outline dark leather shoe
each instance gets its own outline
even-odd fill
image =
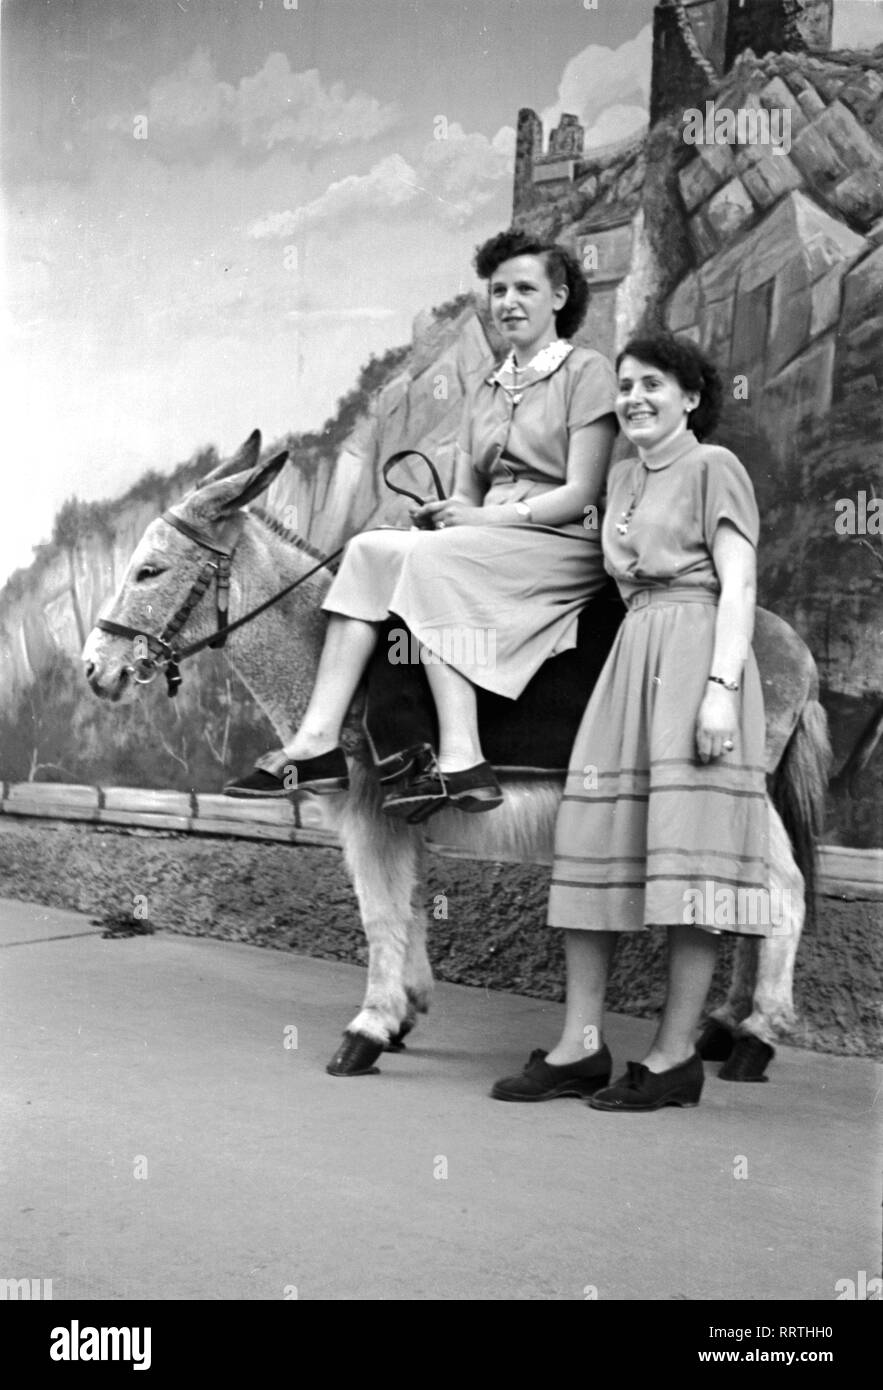
[[[502,791],[492,768],[486,761],[462,771],[443,773],[448,802],[451,806],[462,811],[473,813],[490,811],[502,804],[503,798]]]
[[[628,1061],[626,1074],[611,1086],[592,1096],[588,1103],[595,1109],[609,1111],[653,1111],[670,1104],[689,1108],[698,1104],[704,1083],[704,1070],[701,1058],[696,1053],[689,1060],[662,1073],[652,1073],[644,1064]]]
[[[384,793],[382,800],[382,809],[385,814],[415,823],[422,821],[446,804],[447,795],[444,779],[439,769],[433,749],[428,745],[423,749],[416,752],[411,770],[392,784]]]
[[[263,761],[270,763],[270,767],[261,766],[260,761],[248,776],[226,783],[222,794],[238,798],[286,798],[303,793],[325,795],[347,790],[349,786],[348,766],[342,750],[338,747],[329,752],[310,759],[280,761],[281,753],[269,754]]]
[[[547,1054],[544,1050],[534,1050],[521,1075],[505,1078],[495,1083],[490,1093],[493,1098],[504,1101],[535,1102],[565,1097],[586,1098],[609,1082],[613,1062],[607,1046],[603,1045],[598,1052],[579,1063],[557,1066],[545,1062]]]
[[[394,783],[391,789],[384,794],[382,805],[384,813],[406,819],[411,823],[420,823],[447,804],[464,812],[477,813],[493,810],[502,803],[503,795],[493,770],[486,761],[468,769],[456,772],[440,772],[433,750],[429,747],[425,756],[419,757],[412,772]]]

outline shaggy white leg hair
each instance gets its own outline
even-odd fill
[[[771,900],[781,909],[781,921],[773,926],[773,935],[762,938],[742,936],[737,945],[731,984],[725,1003],[711,1013],[711,1017],[738,1035],[752,1035],[771,1045],[794,1024],[795,1016],[792,999],[794,967],[805,917],[804,883],[779,814],[768,800],[769,820],[770,885]]]
[[[361,1009],[345,1031],[362,1034],[384,1044],[398,1032],[403,1022],[412,1023],[419,1009],[425,1011],[433,979],[425,947],[426,922],[422,910],[414,912],[414,901],[417,890],[422,836],[416,828],[381,814],[379,787],[361,762],[352,762],[350,792],[341,811],[339,827],[346,863],[354,886],[369,947],[367,987]]]

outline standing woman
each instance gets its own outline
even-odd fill
[[[605,564],[629,609],[586,711],[575,742],[557,828],[548,922],[565,930],[567,1002],[563,1036],[550,1053],[534,1052],[522,1075],[497,1082],[491,1094],[501,1100],[532,1101],[577,1094],[602,1110],[654,1110],[668,1104],[695,1105],[702,1094],[703,1066],[692,1041],[712,979],[719,931],[769,935],[764,713],[761,686],[752,648],[759,518],[751,481],[739,460],[726,449],[702,443],[719,418],[722,389],[716,370],[693,344],[663,334],[632,338],[618,358],[617,417],[636,454],[611,468],[603,536]],[[610,1087],[611,1055],[601,1037],[607,975],[618,934],[663,926],[669,934],[668,988],[660,1021],[649,1052]]]
[[[453,497],[421,506],[413,516],[425,529],[376,528],[353,538],[322,606],[331,616],[314,688],[301,726],[284,748],[263,757],[254,772],[224,788],[233,796],[289,796],[290,790],[334,792],[348,787],[347,764],[339,743],[343,722],[387,616],[395,613],[419,640],[439,720],[438,772],[384,797],[384,811],[411,818],[448,802],[465,811],[490,811],[502,801],[499,785],[480,748],[475,686],[515,700],[548,656],[575,646],[578,614],[605,582],[597,517],[616,430],[614,372],[602,354],[569,342],[585,316],[590,292],[580,265],[566,250],[510,230],[480,246],[474,264],[488,284],[491,315],[510,351],[504,363],[470,392],[464,408]]]

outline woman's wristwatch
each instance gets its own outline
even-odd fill
[[[516,512],[518,513],[520,519],[528,523],[533,523],[533,517],[531,509],[528,503],[523,501],[518,501],[513,504]]]

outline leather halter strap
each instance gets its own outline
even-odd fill
[[[176,635],[183,627],[190,615],[210,584],[213,574],[216,581],[216,610],[217,630],[205,644],[211,648],[223,648],[227,639],[229,626],[228,622],[230,571],[235,545],[229,551],[216,545],[170,509],[162,514],[162,519],[188,538],[218,557],[216,562],[208,562],[195,582],[189,594],[164,631],[165,638]],[[180,652],[176,660],[182,659]]]
[[[135,656],[140,668],[148,681],[162,668],[165,672],[169,696],[175,696],[182,681],[179,669],[180,654],[174,650],[173,640],[182,629],[214,579],[216,583],[216,613],[217,629],[204,645],[221,648],[227,639],[230,573],[233,551],[218,546],[170,509],[163,513],[161,519],[218,558],[206,562],[180,606],[168,621],[159,635],[149,633],[106,619],[99,619],[96,624],[99,629],[112,635],[126,637],[133,641],[146,643],[148,657]]]
[[[162,669],[165,673],[169,697],[175,697],[182,682],[179,666],[181,661],[207,648],[223,648],[229,635],[270,608],[323,568],[331,565],[343,552],[345,545],[324,557],[311,569],[265,601],[230,624],[228,611],[229,603],[230,571],[236,545],[228,550],[217,545],[170,509],[162,514],[161,519],[218,559],[206,562],[182,603],[158,635],[105,619],[98,619],[95,626],[108,634],[146,643],[150,657],[146,660],[138,658],[148,681]],[[217,631],[178,650],[173,642],[215,577]],[[420,506],[423,499],[389,482],[388,473],[402,459],[413,455],[423,459],[430,471],[440,501],[446,496],[439,476],[432,461],[418,450],[403,449],[389,457],[382,468],[382,479],[393,492],[411,498]]]
[[[158,635],[105,619],[99,619],[95,626],[108,634],[146,642],[150,658],[142,664],[144,670],[150,669],[149,680],[162,668],[165,673],[169,697],[176,696],[183,679],[180,674],[180,661],[207,648],[223,648],[230,634],[272,606],[322,568],[332,563],[344,551],[341,547],[273,596],[231,623],[228,618],[230,569],[236,547],[227,550],[217,545],[172,511],[168,509],[160,518],[217,558],[206,563],[182,603]],[[181,630],[215,577],[216,583],[216,611],[217,627],[215,632],[177,651],[172,640]]]

